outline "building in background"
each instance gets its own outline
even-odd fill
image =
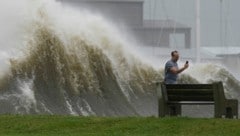
[[[113,23],[118,23],[125,24],[129,26],[137,26],[142,25],[143,15],[143,4],[144,0],[58,0],[65,4],[67,4],[73,7],[84,9],[86,9],[90,11],[98,14],[102,14],[105,17],[111,21],[115,22]]]
[[[171,36],[176,35],[180,35],[184,36],[182,38],[184,42],[182,44],[182,48],[190,48],[191,46],[191,28],[185,25],[172,20],[143,20],[143,25],[139,27],[134,28],[134,34],[138,37],[140,42],[141,42],[145,45],[148,45],[158,47],[162,47],[167,48],[172,46],[170,40],[171,42]]]
[[[183,48],[191,48],[191,28],[183,24],[177,22],[173,20],[144,20],[143,17],[144,10],[143,8],[144,0],[58,0],[65,4],[78,8],[85,8],[91,11],[96,13],[101,14],[108,19],[122,26],[124,26],[132,32],[136,38],[142,45],[158,47],[162,47],[166,48],[171,47],[171,36],[177,35],[182,38],[183,43],[181,43]]]

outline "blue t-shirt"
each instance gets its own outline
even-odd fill
[[[170,70],[172,67],[176,67],[178,70],[178,64],[172,60],[169,60],[165,65],[165,75],[164,82],[167,84],[176,84],[178,75],[171,72]]]

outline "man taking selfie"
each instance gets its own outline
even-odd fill
[[[177,62],[179,59],[179,55],[178,51],[172,51],[171,54],[171,60],[167,61],[165,65],[165,74],[164,83],[167,84],[176,84],[177,82],[178,74],[182,72],[189,67],[188,61],[186,61],[186,62],[182,68],[178,68],[178,66]]]

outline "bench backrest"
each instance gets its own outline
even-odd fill
[[[214,88],[213,84],[176,84],[162,84],[162,90],[165,96],[165,100],[168,101],[214,101]]]

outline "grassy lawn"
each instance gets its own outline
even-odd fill
[[[82,117],[47,115],[0,115],[0,136],[42,136],[108,136],[197,136],[195,135],[204,136],[240,136],[240,120],[218,119],[197,119],[181,117],[168,118],[142,117],[135,117],[113,118],[91,117]]]

